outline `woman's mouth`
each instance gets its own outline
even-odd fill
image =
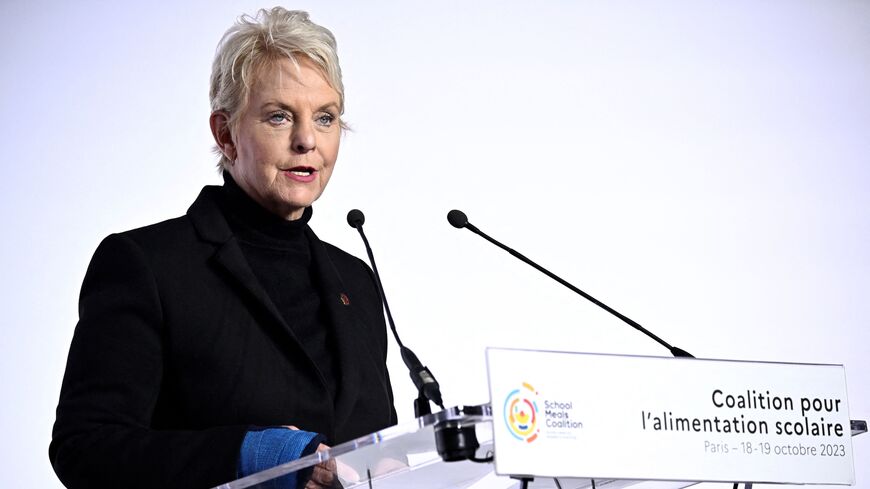
[[[306,183],[313,181],[316,177],[316,171],[314,168],[305,166],[297,166],[286,170],[282,170],[283,174],[292,180],[299,182]]]

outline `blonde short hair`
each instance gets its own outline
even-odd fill
[[[260,9],[254,17],[242,15],[220,40],[213,63],[210,84],[210,102],[212,112],[223,111],[228,114],[230,128],[234,126],[245,107],[254,76],[265,66],[280,59],[289,59],[298,66],[297,56],[306,56],[322,70],[326,80],[339,96],[339,112],[344,112],[344,90],[335,37],[328,29],[310,21],[308,13],[303,11],[289,11],[281,7],[275,7],[269,10]],[[221,157],[217,167],[225,170],[231,162],[218,150]]]

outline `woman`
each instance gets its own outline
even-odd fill
[[[211,127],[219,153],[224,186],[204,188],[185,216],[105,238],[95,253],[82,286],[79,321],[72,341],[49,455],[56,472],[67,487],[210,487],[314,451],[323,443],[340,443],[396,423],[387,369],[385,325],[371,271],[362,261],[318,239],[307,225],[313,203],[323,192],[335,165],[342,130],[343,90],[333,34],[308,20],[307,14],[277,8],[238,20],[219,43],[211,78]]]

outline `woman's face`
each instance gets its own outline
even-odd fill
[[[234,152],[235,159],[229,169],[231,176],[248,195],[269,211],[288,220],[299,219],[306,207],[310,206],[321,194],[329,181],[338,153],[341,131],[339,120],[339,96],[308,58],[298,57],[298,68],[289,60],[283,59],[260,70],[251,88],[247,105],[231,132],[231,143],[223,152]]]

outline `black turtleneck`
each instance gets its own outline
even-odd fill
[[[231,177],[228,172],[224,172],[222,209],[248,263],[269,296],[323,375],[333,400],[336,396],[338,371],[333,353],[332,330],[321,306],[321,301],[314,276],[310,245],[305,230],[312,214],[312,207],[306,207],[300,219],[288,221],[267,211],[248,196]]]

